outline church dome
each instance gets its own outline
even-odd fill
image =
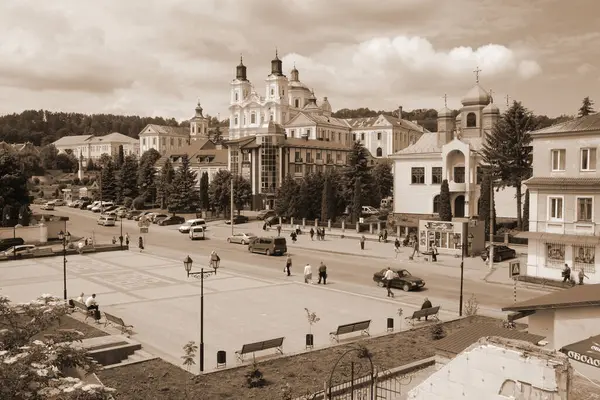
[[[438,111],[438,118],[451,118],[452,116],[452,111],[446,107],[445,107]]]
[[[483,113],[484,115],[495,114],[500,114],[500,111],[498,107],[492,102],[491,102],[483,109]]]
[[[488,105],[491,99],[489,93],[478,84],[476,84],[465,96],[461,101],[463,106],[482,105]]]
[[[456,121],[457,123],[461,121],[462,117],[462,114],[460,113],[459,112],[456,118]]]

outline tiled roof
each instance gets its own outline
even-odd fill
[[[508,329],[493,323],[485,322],[480,322],[469,325],[457,332],[437,341],[434,345],[436,350],[449,353],[456,354],[460,353],[478,341],[482,338],[490,336],[529,342],[535,344],[544,339],[544,336],[536,335],[513,329]]]
[[[567,289],[551,293],[525,301],[513,304],[509,306],[502,308],[503,311],[521,311],[547,309],[555,309],[579,307],[597,306],[600,305],[600,284],[588,284],[584,285],[580,285]]]
[[[192,142],[186,146],[179,149],[167,151],[157,162],[155,165],[162,166],[168,157],[175,156],[180,156],[186,154],[191,158],[200,150],[211,149],[215,149],[215,144],[207,139],[199,139]]]
[[[53,145],[58,146],[72,146],[84,144],[87,141],[93,137],[93,135],[77,135],[73,136],[65,136],[61,138],[54,142],[53,141]]]
[[[228,149],[208,149],[206,150],[200,150],[194,153],[194,157],[191,164],[197,164],[195,163],[204,164],[217,164],[228,165]],[[208,163],[199,160],[209,156],[215,157]]]
[[[90,143],[109,142],[117,142],[134,143],[138,143],[140,140],[125,135],[117,132],[115,132],[102,136],[93,136],[88,140]]]
[[[421,137],[413,144],[393,154],[408,154],[431,153],[441,153],[441,149],[438,145],[438,132],[426,132],[421,135]]]
[[[590,114],[590,115],[578,118],[560,123],[544,128],[531,132],[532,135],[546,134],[575,132],[592,131],[600,131],[600,113]]]
[[[330,141],[310,140],[301,139],[295,138],[287,138],[285,141],[285,147],[295,147],[308,148],[321,149],[342,150],[349,151],[352,149],[352,145],[347,145],[342,143]]]
[[[318,124],[328,124],[337,126],[342,127],[348,129],[349,126],[346,120],[333,117],[329,116],[316,114],[312,113],[304,113],[307,117],[314,121]]]
[[[594,187],[600,185],[600,177],[583,177],[585,178],[577,177],[533,177],[523,182],[528,186],[540,186],[547,185],[563,187]]]
[[[376,125],[381,116],[387,121],[389,125],[398,127],[402,127],[406,129],[422,132],[428,131],[421,126],[413,122],[404,119],[400,119],[395,117],[384,114],[379,115],[374,117],[368,117],[345,119],[346,123],[353,129],[369,129],[378,126],[385,126],[383,125]]]
[[[185,137],[189,137],[189,127],[179,127],[160,125],[153,124],[149,124],[141,131],[144,132],[147,128],[151,128],[160,135],[178,136]],[[146,136],[146,133],[142,134]]]

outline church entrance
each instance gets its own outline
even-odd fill
[[[461,218],[465,216],[465,197],[462,195],[460,195],[455,198],[454,205],[454,217]]]

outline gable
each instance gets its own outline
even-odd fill
[[[316,126],[316,122],[310,118],[305,114],[301,112],[300,112],[291,120],[286,124],[286,127],[297,127],[312,126],[310,127]]]

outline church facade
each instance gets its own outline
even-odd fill
[[[448,180],[451,198],[452,215],[457,218],[469,218],[479,215],[478,206],[482,176],[482,159],[480,153],[486,135],[491,134],[492,127],[500,119],[500,111],[493,101],[492,97],[479,83],[479,78],[476,83],[462,99],[462,107],[455,119],[446,105],[438,113],[438,132],[426,132],[413,144],[389,156],[394,161],[394,216],[398,224],[404,229],[413,229],[418,227],[418,221],[436,219],[439,214],[441,185],[444,179]],[[496,217],[515,218],[516,214],[515,188],[507,188],[495,193]]]

